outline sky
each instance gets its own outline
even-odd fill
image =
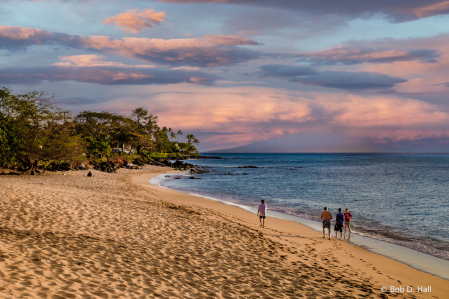
[[[449,1],[429,0],[326,1],[322,0],[166,0],[150,1],[86,0],[0,1],[0,86],[7,86],[17,93],[38,90],[53,94],[57,106],[71,111],[75,115],[82,111],[107,111],[129,116],[134,108],[143,107],[159,117],[159,125],[193,134],[200,140],[199,150],[203,152],[239,147],[242,151],[281,152],[449,152]]]

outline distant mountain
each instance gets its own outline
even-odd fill
[[[338,132],[324,132],[308,131],[265,140],[242,146],[232,148],[209,151],[206,153],[340,153],[387,152],[402,152],[417,153],[421,152],[432,153],[445,153],[449,152],[449,139],[445,142],[440,139],[424,139],[413,141],[396,141],[386,140],[381,143],[367,137],[357,137]]]

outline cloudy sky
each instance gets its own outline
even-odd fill
[[[40,1],[0,0],[0,86],[9,86],[15,93],[36,90],[57,94],[56,101],[59,106],[76,114],[82,110],[108,111],[129,115],[132,109],[142,106],[160,117],[160,125],[193,134],[199,138],[201,151],[223,149],[257,143],[251,151],[397,151],[449,151],[449,1],[431,0],[380,0],[374,1],[330,0],[170,0],[148,1],[44,0]]]

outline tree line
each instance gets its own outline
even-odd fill
[[[22,94],[13,94],[9,88],[3,86],[0,90],[0,166],[19,166],[24,169],[31,169],[39,164],[64,161],[68,162],[78,160],[101,157],[106,158],[116,155],[125,155],[131,153],[152,157],[160,157],[167,153],[180,157],[186,155],[199,155],[195,145],[199,145],[199,140],[192,134],[185,135],[186,143],[177,141],[183,134],[182,130],[175,131],[170,128],[159,126],[157,116],[140,107],[133,110],[130,117],[104,111],[100,112],[83,111],[74,117],[69,111],[60,109],[53,104],[53,96],[49,96],[44,92],[35,91]]]

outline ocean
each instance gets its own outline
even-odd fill
[[[449,155],[419,154],[215,154],[226,159],[212,159],[190,160],[186,162],[202,167],[211,172],[192,175],[200,179],[189,179],[190,174],[178,175],[181,179],[170,176],[159,182],[161,186],[185,192],[214,198],[247,207],[257,207],[261,199],[265,200],[270,211],[274,211],[319,222],[322,209],[326,205],[335,217],[338,208],[348,208],[353,215],[352,224],[353,234],[359,235],[407,247],[449,261]],[[241,166],[256,166],[259,168],[237,168]]]

